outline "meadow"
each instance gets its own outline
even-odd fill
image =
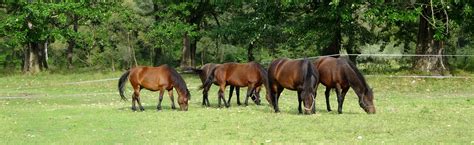
[[[62,144],[66,143],[83,144],[246,144],[263,144],[294,143],[313,144],[317,143],[332,144],[380,144],[384,143],[397,144],[430,144],[447,143],[474,144],[474,79],[435,79],[367,77],[368,84],[374,88],[375,105],[378,113],[369,116],[359,107],[355,93],[351,89],[347,95],[342,114],[337,114],[337,111],[327,112],[324,97],[324,87],[320,85],[316,101],[317,113],[313,115],[298,115],[296,92],[285,90],[280,99],[281,113],[275,113],[263,97],[261,106],[257,106],[251,100],[248,106],[237,106],[234,93],[231,108],[217,108],[217,87],[213,86],[209,94],[210,107],[201,107],[202,93],[198,88],[201,83],[196,75],[188,74],[183,75],[192,96],[188,112],[171,110],[169,98],[165,92],[162,111],[155,110],[159,93],[143,90],[141,97],[145,108],[145,112],[134,112],[130,111],[131,101],[131,88],[128,81],[126,87],[127,102],[121,100],[117,90],[117,79],[123,72],[108,72],[106,73],[79,73],[75,74],[43,73],[36,75],[12,75],[0,77],[0,144]],[[336,94],[332,90],[330,99],[333,110],[337,108]],[[241,102],[246,91],[246,88],[241,88]],[[264,96],[265,91],[263,88],[260,96]]]

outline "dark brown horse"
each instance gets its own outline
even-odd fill
[[[280,95],[284,88],[297,91],[298,97],[297,95],[299,105],[298,109],[299,113],[303,113],[301,106],[301,102],[303,101],[304,107],[304,114],[310,114],[315,113],[315,98],[316,94],[314,93],[318,83],[318,73],[313,67],[310,61],[305,59],[303,60],[292,60],[284,58],[273,60],[268,69],[269,80],[270,84],[271,96],[271,101],[274,108],[275,112],[279,112],[278,102]]]
[[[184,111],[188,111],[188,100],[190,100],[191,95],[188,89],[184,80],[173,68],[166,65],[162,65],[157,67],[139,67],[133,68],[127,71],[120,77],[118,85],[119,92],[122,99],[126,101],[126,97],[124,95],[124,86],[128,77],[133,88],[134,92],[132,96],[132,107],[131,109],[135,111],[137,109],[135,103],[137,102],[141,111],[145,110],[144,109],[140,100],[140,91],[144,88],[151,91],[160,91],[159,102],[157,106],[157,110],[161,110],[161,103],[163,98],[164,90],[167,90],[172,103],[170,108],[174,109],[176,108],[174,103],[173,90],[175,87],[178,94],[178,104],[180,105],[180,109]]]
[[[204,84],[206,80],[212,69],[221,64],[208,63],[204,65],[199,69],[194,69],[194,68],[191,70],[198,74],[202,83],[203,84]],[[237,104],[240,105],[241,105],[240,98],[240,87],[235,87],[236,94],[237,98]],[[234,90],[234,86],[230,85],[229,98],[227,103],[230,104],[232,96]],[[203,98],[203,100],[202,105],[206,105],[205,98]],[[214,80],[213,84],[218,85]]]
[[[223,99],[225,107],[229,107],[228,103],[225,101],[224,94],[225,86],[229,85],[237,87],[248,87],[247,93],[245,101],[245,105],[248,105],[248,100],[250,96],[257,105],[261,104],[259,95],[257,91],[261,85],[268,86],[267,75],[266,70],[259,64],[254,62],[239,64],[241,63],[225,63],[217,66],[212,69],[205,82],[201,87],[203,89],[203,100],[209,107],[208,92],[212,83],[215,83],[219,85],[218,100],[218,104],[219,108]]]
[[[364,109],[367,113],[372,114],[376,112],[375,107],[373,103],[373,93],[371,89],[363,76],[353,63],[345,59],[341,58],[325,57],[321,57],[314,62],[314,67],[318,70],[320,79],[320,83],[326,86],[325,94],[326,98],[327,110],[332,111],[329,102],[330,89],[334,88],[337,95],[338,107],[338,113],[342,113],[342,107],[344,102],[345,96],[350,87],[353,88],[359,99],[359,103],[360,107]]]

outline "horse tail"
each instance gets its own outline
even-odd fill
[[[118,84],[118,89],[122,100],[127,101],[126,97],[124,95],[124,89],[126,82],[127,78],[128,79],[130,72],[130,70],[127,70],[120,78]]]
[[[273,88],[273,79],[275,79],[274,76],[274,72],[277,66],[282,60],[281,58],[279,59],[273,60],[270,64],[267,71],[267,78],[268,88],[267,88],[270,94],[270,104],[275,108],[274,102],[276,101],[276,96],[274,92],[277,92],[277,90],[272,90]]]
[[[266,90],[267,94],[268,96],[270,92],[271,95],[270,86],[270,81],[267,70],[261,65],[257,63],[256,63],[259,70],[259,72],[263,80],[263,84]]]
[[[259,64],[258,65],[259,72],[262,77],[263,81],[263,83],[266,89],[269,90],[270,85],[269,84],[268,73],[266,69],[262,66]]]
[[[219,68],[217,67],[213,67],[209,73],[208,76],[204,82],[199,88],[200,89],[209,88],[213,81],[215,76],[215,72],[216,68]]]

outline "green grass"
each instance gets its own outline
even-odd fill
[[[298,115],[296,93],[285,90],[282,95],[280,103],[281,113],[275,114],[266,101],[260,106],[256,106],[252,101],[248,107],[236,105],[235,94],[230,108],[217,108],[216,86],[211,88],[210,95],[211,107],[201,107],[202,94],[197,88],[201,83],[195,75],[184,75],[192,96],[189,111],[185,112],[170,109],[169,97],[165,94],[162,111],[155,111],[158,93],[144,90],[141,95],[145,108],[145,112],[134,112],[130,111],[131,102],[121,101],[117,91],[117,80],[86,82],[90,80],[99,80],[119,77],[121,72],[114,73],[42,74],[33,76],[23,75],[14,75],[0,78],[0,144],[62,144],[66,143],[83,144],[170,144],[180,143],[191,144],[230,144],[291,143],[363,144],[382,143],[409,144],[418,143],[422,144],[449,143],[472,144],[474,140],[474,84],[472,79],[423,79],[401,78],[381,78],[371,77],[367,78],[374,91],[377,114],[368,116],[358,105],[354,91],[349,91],[342,114],[325,111],[323,87],[318,88],[317,105],[317,115]],[[334,92],[331,92],[331,103],[334,111],[337,104]],[[131,88],[127,82],[127,96],[130,100]],[[241,95],[245,94],[246,88],[241,89]]]

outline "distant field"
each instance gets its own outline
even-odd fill
[[[201,84],[196,76],[188,74],[184,76],[192,95],[189,111],[185,112],[170,109],[169,97],[165,94],[162,111],[156,111],[158,94],[144,90],[141,97],[145,107],[145,112],[133,112],[129,109],[131,105],[131,87],[127,82],[127,93],[128,102],[121,101],[117,91],[117,79],[122,72],[89,74],[88,73],[64,75],[56,74],[40,74],[36,76],[17,75],[0,78],[0,144],[62,144],[66,143],[85,144],[171,144],[179,143],[190,144],[243,144],[292,143],[371,144],[391,143],[398,144],[430,144],[447,143],[474,144],[474,79],[424,79],[367,77],[369,85],[374,88],[375,103],[378,114],[368,115],[358,106],[357,98],[352,90],[348,93],[343,110],[344,114],[338,115],[336,111],[330,112],[325,111],[323,86],[318,89],[317,102],[317,113],[313,115],[298,115],[296,93],[285,90],[282,95],[280,103],[281,113],[275,114],[263,97],[263,105],[257,107],[252,101],[248,107],[237,106],[235,94],[230,108],[217,108],[217,87],[212,87],[209,100],[212,107],[201,107],[202,92],[196,88]],[[334,111],[337,105],[335,94],[331,92],[331,103]],[[241,102],[246,91],[245,87],[241,91]],[[261,96],[265,93],[263,88]]]

